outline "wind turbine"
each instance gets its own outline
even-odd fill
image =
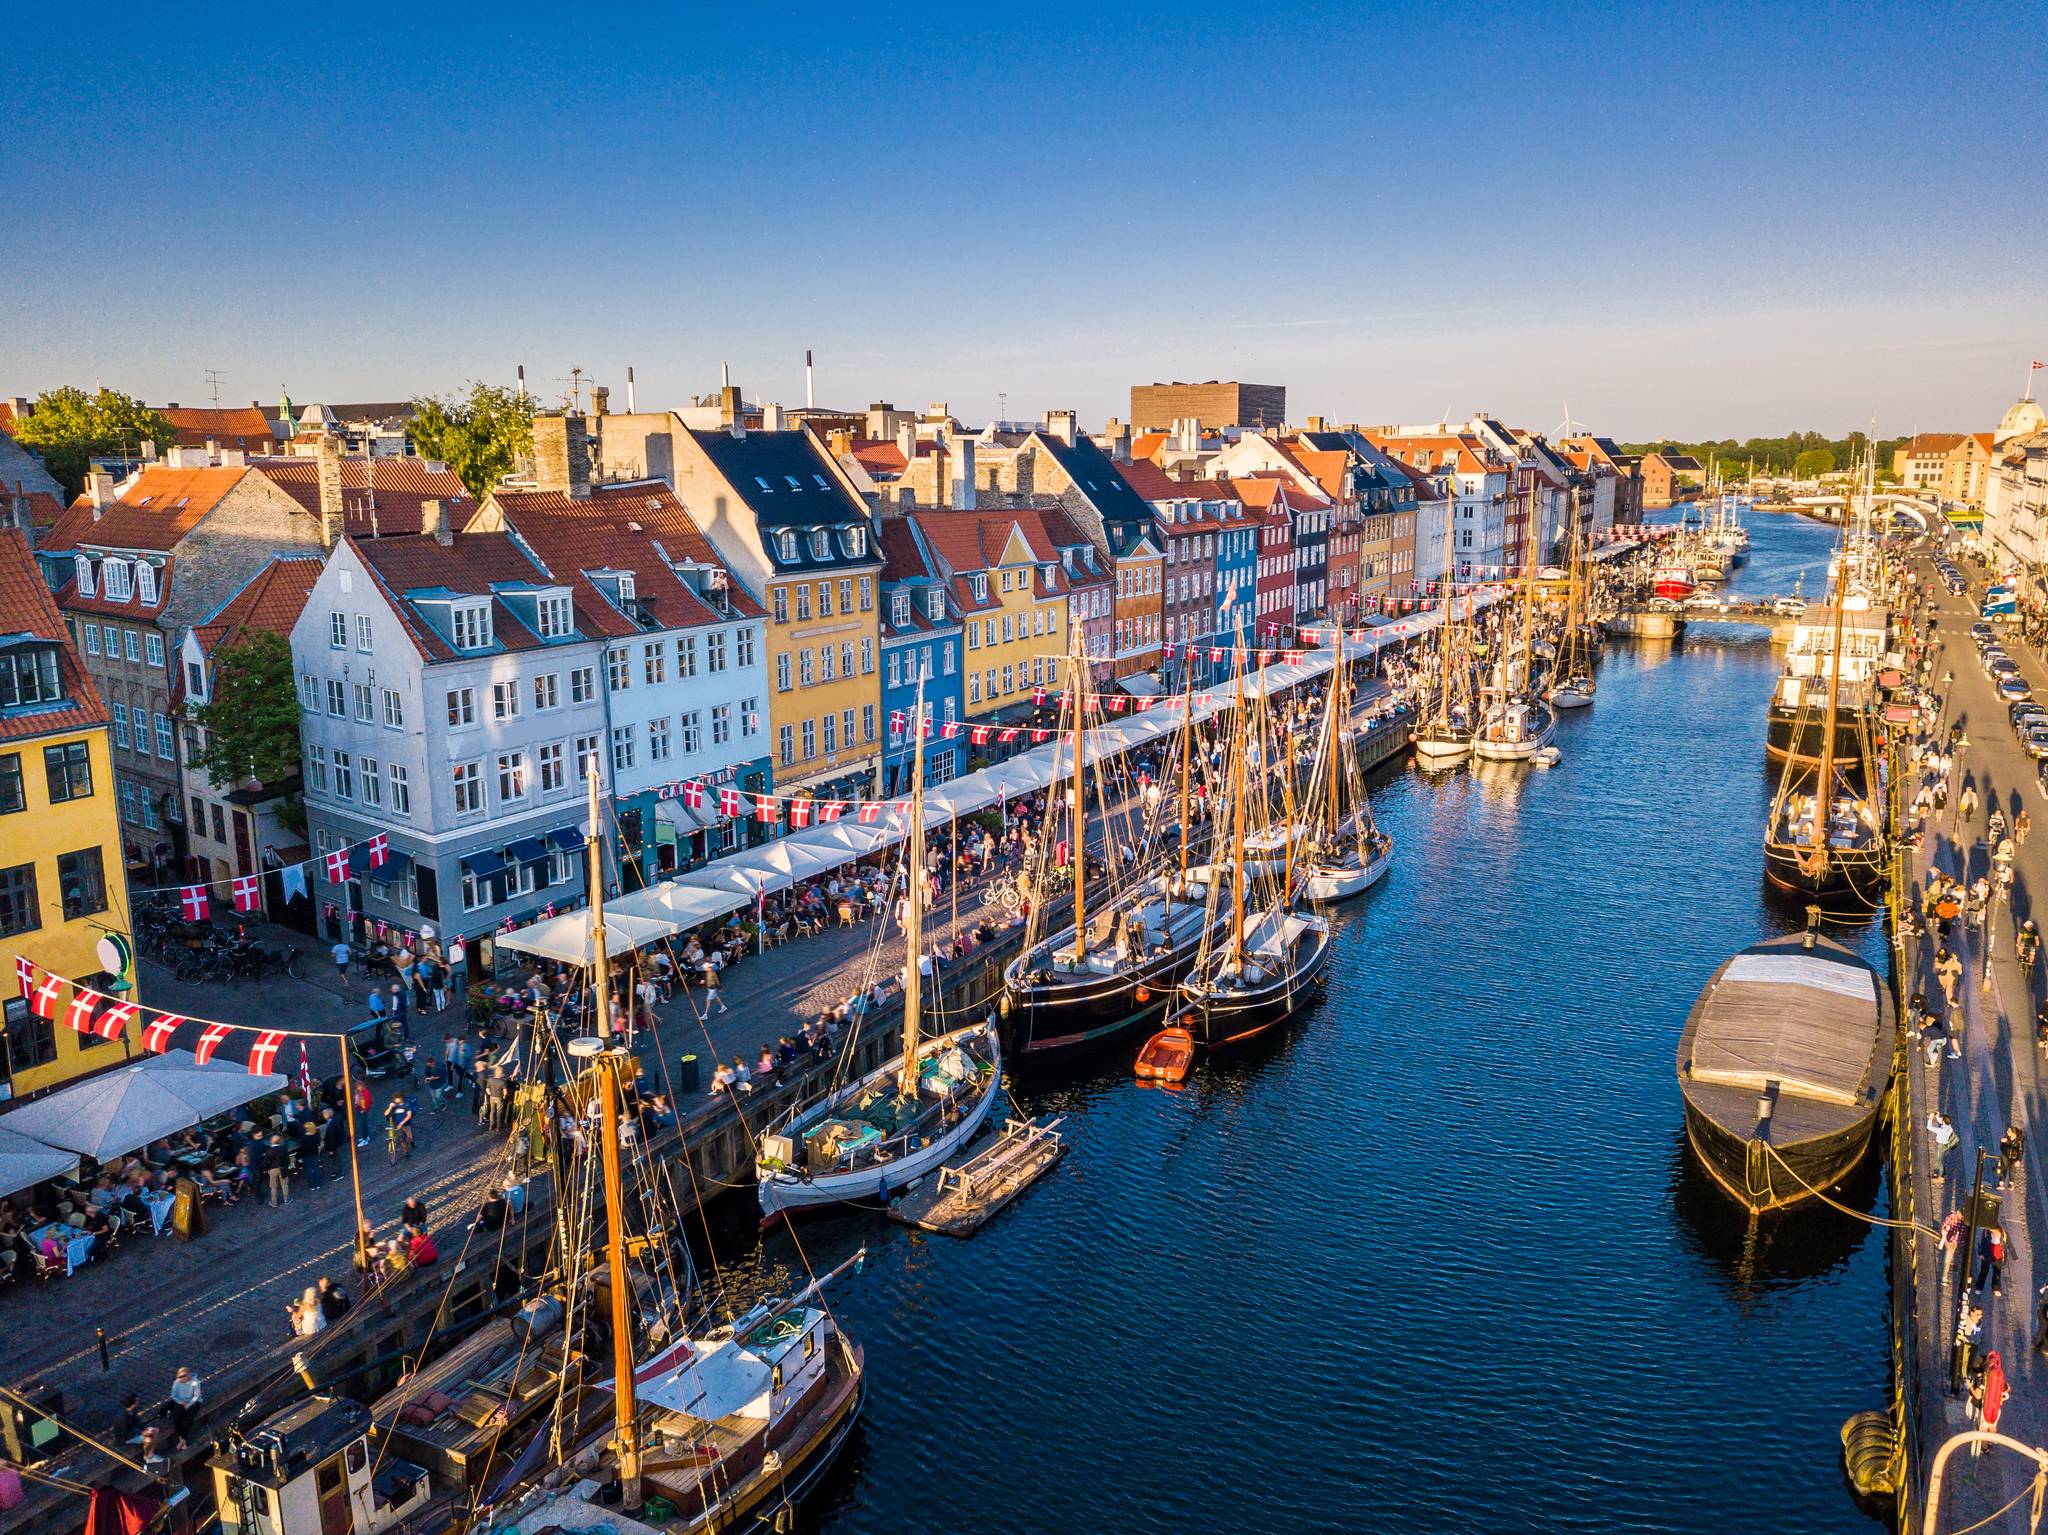
[[[1570,412],[1568,400],[1565,404],[1565,413],[1564,418],[1555,430],[1554,435],[1557,440],[1562,441],[1576,435],[1581,435],[1586,429],[1587,424],[1575,421]]]

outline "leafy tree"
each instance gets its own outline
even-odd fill
[[[407,437],[421,456],[444,461],[480,502],[532,447],[532,403],[511,389],[473,380],[466,394],[416,399]]]
[[[137,457],[146,440],[167,451],[176,441],[176,429],[167,417],[127,395],[103,388],[93,394],[71,385],[40,393],[30,414],[15,421],[10,431],[17,441],[41,455],[47,468],[71,496],[81,491],[91,460],[95,455]]]
[[[216,785],[238,785],[253,779],[265,785],[279,785],[300,772],[299,710],[289,640],[275,632],[257,631],[216,655],[211,698],[195,714],[206,735],[202,766]]]
[[[1811,447],[1798,454],[1793,464],[1793,473],[1797,478],[1810,479],[1832,472],[1837,467],[1835,454],[1829,447]]]

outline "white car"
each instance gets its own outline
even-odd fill
[[[1771,606],[1774,614],[1796,617],[1803,615],[1808,606],[1804,599],[1797,597],[1781,597],[1774,600]]]

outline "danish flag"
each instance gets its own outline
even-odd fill
[[[955,739],[959,733],[960,727],[956,721],[945,721],[941,727],[941,736],[945,739]]]
[[[870,824],[879,818],[882,808],[881,801],[868,801],[861,804],[857,819],[864,824]]]
[[[256,910],[259,904],[260,888],[259,876],[245,875],[234,879],[231,887],[232,903],[237,912],[248,912]]]
[[[1221,663],[1225,658],[1226,652],[1224,648],[1220,647],[1211,647],[1209,660],[1213,663]]]
[[[348,876],[349,858],[347,849],[339,849],[326,855],[325,864],[329,883],[344,883]]]
[[[814,802],[808,798],[796,798],[791,801],[789,809],[789,820],[792,827],[801,828],[809,825]]]
[[[719,809],[722,816],[728,818],[737,818],[743,814],[743,800],[739,791],[735,788],[728,786],[719,790]]]
[[[681,793],[686,806],[692,810],[701,809],[703,804],[705,788],[701,781],[691,780],[683,783]]]
[[[228,1037],[232,1031],[232,1026],[221,1023],[209,1023],[202,1032],[194,1047],[195,1062],[200,1065],[208,1064],[217,1049]]]
[[[198,922],[206,920],[209,914],[207,887],[203,885],[193,885],[180,888],[180,903],[183,916],[187,922]]]
[[[1300,664],[1304,653],[1297,650],[1291,650],[1283,653],[1283,660],[1285,664]]]
[[[1121,697],[1113,697],[1108,700],[1109,713],[1120,713],[1124,711],[1126,701]]]
[[[846,807],[846,802],[838,800],[828,800],[817,805],[817,818],[821,824],[835,822],[841,815]]]
[[[761,794],[756,796],[755,814],[757,820],[764,824],[773,824],[779,822],[781,814],[780,800],[771,794]]]
[[[1034,687],[1033,702],[1035,706],[1044,706],[1047,700],[1047,690],[1042,686]]]
[[[370,838],[367,845],[370,867],[379,869],[387,862],[389,854],[387,838],[383,833],[377,833]]]
[[[901,734],[905,731],[907,724],[907,712],[901,709],[896,709],[891,711],[889,718],[889,727],[892,734]]]
[[[122,1038],[129,1023],[135,1019],[139,1010],[135,1003],[123,1002],[112,1006],[97,1020],[93,1032],[103,1039],[111,1041]]]
[[[1069,864],[1071,850],[1071,842],[1062,838],[1056,845],[1056,866],[1063,868]]]
[[[253,1075],[271,1074],[277,1053],[286,1037],[285,1032],[272,1030],[261,1033],[250,1051],[247,1062],[248,1072]]]
[[[1002,729],[997,738],[1000,743],[1007,743],[1014,742],[1019,734],[1019,730],[1014,727]]]
[[[313,1100],[314,1083],[306,1044],[302,1039],[300,1043],[297,1080],[308,1101]]]
[[[73,999],[67,1012],[66,1023],[74,1031],[81,1034],[93,1034],[93,1016],[99,1004],[105,1000],[102,995],[84,987],[74,989]]]
[[[1163,648],[1163,659],[1170,661],[1175,658],[1176,648],[1174,644],[1168,643]]]
[[[159,1013],[145,1026],[142,1044],[147,1051],[160,1054],[166,1052],[177,1029],[188,1020],[176,1015]]]
[[[970,729],[970,742],[975,745],[982,745],[987,743],[990,733],[989,727],[977,726]]]
[[[1041,743],[1049,739],[1052,733],[1049,729],[1035,728],[1030,733],[1031,740],[1035,743]]]
[[[59,977],[47,972],[42,972],[42,976],[30,998],[31,1011],[41,1018],[47,1020],[54,1020],[57,1009],[57,1002],[63,983]]]
[[[30,996],[35,988],[36,965],[24,956],[17,955],[15,962],[19,986],[20,995],[25,998]]]

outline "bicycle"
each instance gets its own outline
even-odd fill
[[[393,1165],[410,1158],[414,1149],[414,1135],[410,1123],[401,1128],[396,1118],[387,1118],[387,1161]]]

